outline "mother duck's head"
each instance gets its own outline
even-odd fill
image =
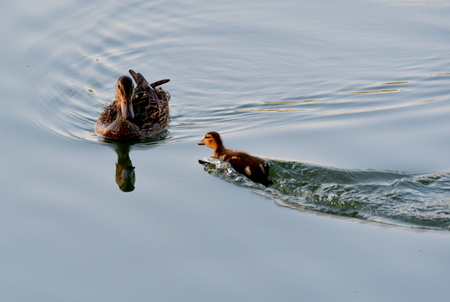
[[[134,96],[134,85],[132,79],[128,76],[121,76],[117,81],[115,92],[116,100],[117,104],[120,109],[120,111],[118,107],[118,113],[122,115],[123,118],[128,119],[132,119],[134,116],[132,105],[132,100]]]

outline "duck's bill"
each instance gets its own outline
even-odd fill
[[[130,118],[130,119],[134,118],[134,113],[130,103],[128,102],[122,102],[121,104],[122,116],[127,119]]]
[[[205,145],[204,141],[203,140],[199,142],[198,145]]]

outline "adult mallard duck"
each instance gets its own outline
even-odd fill
[[[252,156],[244,152],[230,150],[225,148],[218,132],[208,132],[203,139],[197,145],[204,145],[213,149],[214,153],[212,157],[228,162],[238,172],[244,175],[254,182],[260,183],[268,187],[272,182],[269,178],[269,164],[257,157]]]
[[[169,82],[169,79],[162,80],[149,84],[145,78],[139,73],[137,73],[130,69],[130,73],[136,83],[136,88],[134,87],[132,79],[128,76],[122,76],[118,79],[115,90],[115,101],[108,105],[98,118],[95,130],[97,134],[109,138],[119,140],[130,140],[146,138],[155,134],[164,128],[168,123],[170,119],[169,112],[169,107],[170,93],[163,89],[155,87]]]

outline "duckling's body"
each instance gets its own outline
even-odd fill
[[[101,114],[98,119],[95,130],[97,134],[113,139],[122,140],[129,140],[146,138],[155,134],[165,128],[170,119],[169,112],[169,106],[170,94],[164,89],[155,87],[168,82],[169,80],[163,80],[150,84],[146,80],[140,73],[136,73],[130,69],[129,71],[136,83],[135,89],[131,78],[127,76],[122,76],[118,79],[115,92],[116,98]]]
[[[238,172],[246,176],[253,181],[260,183],[266,186],[273,184],[268,177],[269,173],[269,164],[257,157],[252,156],[247,153],[243,152],[226,149],[223,145],[220,135],[216,132],[208,132],[202,141],[197,144],[201,145],[205,145],[213,149],[214,153],[212,157],[228,162]]]

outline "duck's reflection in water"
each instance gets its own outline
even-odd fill
[[[121,191],[126,192],[132,192],[135,188],[135,183],[136,179],[135,168],[133,165],[129,155],[130,149],[130,144],[115,144],[115,150],[117,154],[118,158],[116,165],[115,180]]]
[[[135,171],[135,167],[132,162],[130,156],[130,151],[133,149],[139,149],[144,150],[148,149],[153,148],[160,145],[154,142],[164,140],[167,136],[167,131],[163,131],[157,135],[145,140],[141,140],[128,142],[120,142],[104,138],[102,142],[106,143],[112,148],[113,148],[117,155],[117,158],[115,174],[115,181],[121,191],[126,192],[131,192],[135,190],[136,175]]]

